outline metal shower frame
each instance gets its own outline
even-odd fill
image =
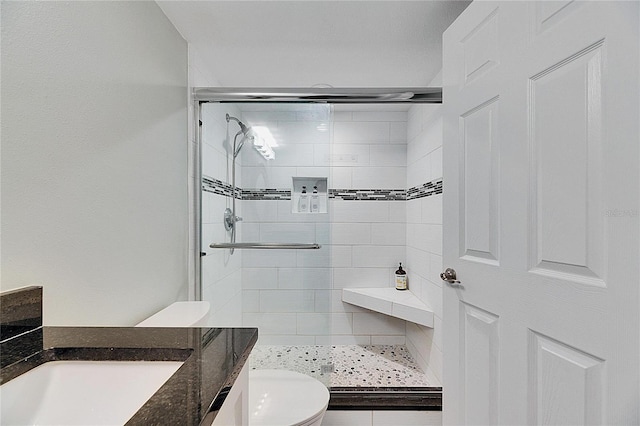
[[[202,103],[288,103],[373,104],[391,103],[395,104],[442,103],[442,87],[404,87],[382,88],[236,88],[214,87],[197,87],[192,89],[192,98],[194,110],[194,121],[196,140],[196,146],[194,162],[193,200],[194,222],[193,228],[194,236],[193,247],[195,255],[194,264],[194,296],[195,300],[202,300],[201,258],[207,254],[202,251],[201,230],[202,175]]]

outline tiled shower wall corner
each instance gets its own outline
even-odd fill
[[[434,327],[430,328],[408,322],[406,331],[407,347],[418,364],[425,372],[434,374],[442,382],[442,282],[439,277],[442,267],[442,193],[425,197],[410,199],[406,202],[407,214],[406,218],[407,234],[406,253],[410,291],[434,309]],[[423,182],[441,181],[442,176],[442,105],[414,105],[408,112],[408,141],[407,188],[420,186]]]

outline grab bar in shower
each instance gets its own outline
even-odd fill
[[[320,249],[322,245],[315,243],[306,244],[302,243],[263,243],[255,242],[253,243],[214,243],[210,244],[209,248],[236,249]]]

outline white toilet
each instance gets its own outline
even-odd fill
[[[249,375],[249,390],[248,395],[249,417],[249,426],[320,426],[323,417],[328,405],[330,395],[327,387],[317,380],[301,373],[284,370],[250,370]],[[142,327],[206,327],[209,315],[210,307],[209,302],[199,301],[191,302],[176,302],[136,325]]]
[[[206,327],[209,318],[210,306],[209,302],[203,301],[189,301],[185,302],[176,302],[144,320],[136,325],[136,327]]]
[[[317,380],[301,373],[284,370],[250,370],[249,375],[249,426],[319,426],[326,411],[330,395],[327,387]]]

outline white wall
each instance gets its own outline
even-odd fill
[[[187,297],[188,210],[187,186],[187,45],[154,2],[2,2],[2,290],[35,284],[44,286],[44,324],[131,325],[173,302]]]

